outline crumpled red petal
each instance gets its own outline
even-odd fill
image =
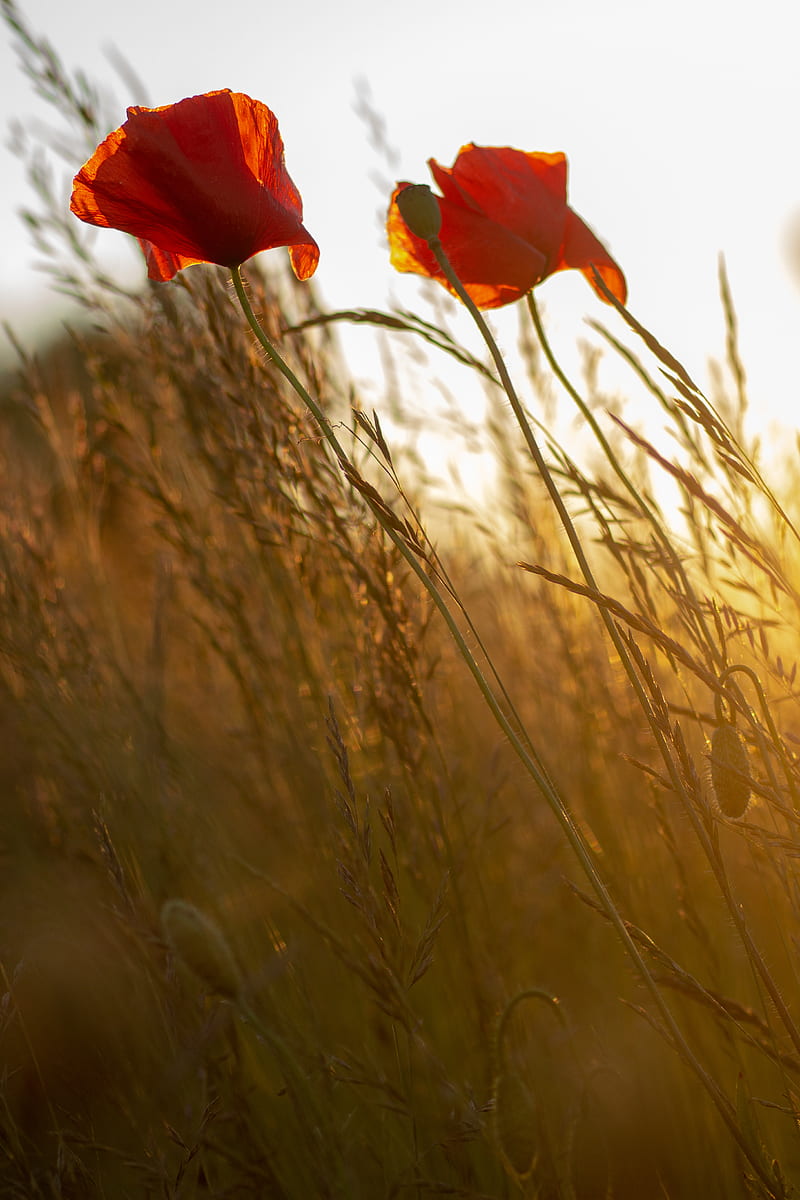
[[[151,280],[163,282],[172,279],[179,270],[191,265],[196,265],[204,260],[189,258],[161,250],[150,242],[140,238],[139,243],[147,265],[148,276]]]
[[[624,275],[614,259],[587,226],[567,204],[567,158],[561,153],[526,153],[510,147],[481,147],[471,143],[462,147],[452,167],[444,167],[432,158],[428,164],[442,194],[439,202],[443,220],[440,238],[444,250],[473,301],[481,308],[493,308],[515,301],[548,276],[560,270],[574,268],[582,271],[602,299],[606,300],[593,281],[593,265],[615,296],[624,300],[627,292]],[[426,242],[409,232],[394,201],[403,184],[394,191],[386,223],[392,263],[398,270],[423,274],[450,288]]]
[[[593,276],[592,267],[595,268],[612,294],[624,305],[627,300],[627,285],[625,277],[621,269],[605,248],[581,218],[572,210],[568,208],[565,239],[559,253],[559,260],[553,271],[575,268],[581,271],[601,299],[608,303],[607,299],[597,286]]]
[[[155,109],[131,107],[126,122],[108,136],[75,178],[70,208],[82,221],[131,233],[182,264],[212,262],[229,267],[240,264],[259,251],[281,246],[293,247],[302,279],[313,274],[320,254],[317,245],[302,223],[302,201],[284,165],[283,145],[275,115],[263,103],[228,89],[193,97]],[[169,277],[170,262],[147,261],[152,278]]]
[[[434,177],[441,188],[447,175],[474,207],[536,248],[549,260],[552,248],[561,246],[564,236],[566,213],[567,166],[564,154],[544,154],[526,153],[506,147],[479,147],[469,143],[461,149],[452,169],[443,168],[432,159],[429,163]]]
[[[540,279],[545,268],[545,259],[537,250],[508,230],[475,211],[441,198],[439,202],[442,219],[440,238],[456,273],[477,306],[485,309],[499,307],[520,298]],[[394,201],[397,194],[406,184],[400,184],[393,194],[387,225],[393,266],[399,271],[424,274],[437,280],[452,291],[427,243],[408,229]]]

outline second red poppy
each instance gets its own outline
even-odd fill
[[[482,147],[470,143],[462,148],[452,168],[443,167],[432,158],[428,163],[442,194],[438,199],[442,219],[440,238],[444,251],[468,293],[479,308],[495,308],[516,301],[549,276],[563,269],[580,269],[602,299],[606,299],[594,282],[593,267],[614,296],[624,303],[628,293],[623,272],[588,226],[567,204],[567,161],[562,153],[527,153],[508,147]],[[408,184],[400,184],[392,195],[387,224],[392,263],[398,270],[429,276],[451,290],[427,242],[410,231],[394,200]]]

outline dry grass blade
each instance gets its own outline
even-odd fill
[[[612,417],[635,445],[641,447],[649,457],[684,488],[689,495],[700,501],[705,508],[716,516],[726,533],[741,552],[768,577],[771,584],[779,591],[791,595],[796,601],[800,597],[791,586],[776,560],[774,554],[757,535],[748,533],[738,519],[704,488],[696,476],[662,456],[649,441],[638,434],[619,417]]]
[[[703,393],[693,380],[686,369],[629,311],[608,288],[597,270],[593,270],[593,280],[606,299],[617,311],[628,325],[644,342],[651,351],[667,369],[677,375],[682,382],[696,397],[702,397]]]
[[[518,566],[526,571],[539,576],[573,594],[585,597],[620,620],[631,629],[646,635],[672,660],[685,666],[705,684],[715,689],[719,687],[716,677],[700,662],[686,651],[683,645],[667,635],[661,628],[640,614],[632,612],[616,599],[537,564],[518,562]]]
[[[307,329],[341,321],[357,324],[366,324],[381,327],[396,332],[411,333],[478,373],[499,387],[499,381],[494,373],[483,363],[450,337],[447,332],[411,313],[401,312],[397,314],[368,309],[353,309],[315,315],[296,325],[287,327],[286,333],[300,334]]]

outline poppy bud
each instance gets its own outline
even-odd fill
[[[241,977],[232,952],[223,934],[214,921],[190,903],[180,900],[169,900],[164,904],[161,914],[161,922],[168,941],[174,952],[206,986],[209,992],[230,999],[236,999],[240,992]]]
[[[393,193],[386,222],[391,262],[395,269],[435,279],[463,301],[462,286],[478,309],[490,309],[516,302],[553,273],[569,268],[581,271],[605,303],[610,298],[595,280],[595,269],[613,298],[624,304],[628,293],[623,272],[591,230],[567,203],[567,160],[562,153],[523,152],[510,147],[480,147],[471,143],[463,146],[451,168],[430,159],[428,165],[443,195],[427,193],[427,189],[400,181]],[[442,264],[447,258],[462,284],[455,286]],[[437,200],[443,223],[434,215],[431,200]]]
[[[437,238],[441,229],[442,219],[438,201],[428,186],[423,185],[410,185],[399,192],[396,197],[397,206],[406,225],[411,233],[427,241]]]
[[[750,774],[747,753],[740,735],[733,725],[724,723],[715,730],[711,739],[711,777],[715,798],[720,809],[725,816],[736,819],[742,817],[748,808],[751,794]]]

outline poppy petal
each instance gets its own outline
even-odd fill
[[[619,266],[585,223],[573,210],[568,209],[567,225],[564,243],[560,250],[557,263],[552,271],[575,268],[582,272],[595,291],[605,303],[609,302],[595,283],[592,268],[595,268],[610,291],[623,305],[627,301],[627,286],[624,274]]]
[[[440,238],[444,251],[469,295],[479,308],[495,308],[518,299],[539,281],[546,266],[544,256],[507,229],[477,212],[442,198],[439,202],[442,219]],[[422,274],[437,280],[452,291],[427,243],[408,229],[395,202],[396,196],[406,185],[400,185],[393,194],[387,224],[392,264],[399,271]]]
[[[191,265],[195,265],[203,260],[189,258],[163,251],[144,239],[138,239],[147,264],[148,276],[151,280],[163,282],[172,279],[179,270]]]
[[[92,224],[120,229],[148,242],[183,265],[204,261],[234,267],[262,250],[284,245],[297,248],[292,261],[301,263],[302,279],[313,273],[320,254],[317,245],[302,223],[302,201],[284,165],[283,145],[276,118],[264,104],[228,89],[193,97],[159,108],[130,107],[126,123],[107,137],[75,178],[71,207],[76,216]],[[153,264],[156,278],[169,277],[167,263]]]
[[[588,227],[567,205],[567,158],[561,153],[526,153],[510,147],[483,147],[470,143],[462,147],[452,167],[444,167],[432,158],[428,164],[442,194],[439,204],[442,215],[441,243],[458,276],[480,308],[497,307],[517,299],[555,271],[571,268],[581,269],[596,289],[591,269],[595,268],[616,297],[627,295],[623,272]],[[451,290],[427,244],[409,232],[393,200],[390,207],[387,225],[392,262],[398,270],[415,272],[435,279]]]
[[[309,238],[309,242],[289,246],[289,256],[295,276],[301,281],[310,278],[314,273],[318,264],[320,252],[316,242]]]
[[[466,196],[486,214],[540,250],[549,261],[554,248],[559,247],[564,239],[567,209],[566,200],[567,166],[564,154],[525,153],[508,147],[481,147],[470,144],[462,148],[452,170],[452,180]]]
[[[455,167],[449,168],[443,166],[432,158],[428,160],[429,168],[444,197],[456,204],[460,204],[482,214],[484,209],[459,183],[455,176]],[[460,153],[465,153],[463,152],[471,147],[464,147]]]

